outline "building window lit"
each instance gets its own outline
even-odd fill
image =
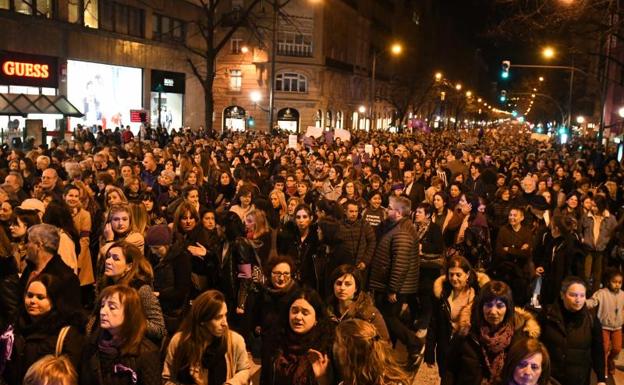
[[[53,0],[0,0],[0,9],[8,9],[26,15],[33,15],[41,17],[49,18],[53,18]]]
[[[296,92],[303,93],[307,92],[307,79],[304,75],[296,73],[281,73],[276,76],[275,88],[277,91],[292,92]]]
[[[68,0],[68,22],[78,24],[91,28],[98,28],[98,0]]]
[[[231,53],[234,54],[239,54],[243,53],[241,51],[243,44],[243,39],[237,38],[232,38],[231,41]]]
[[[312,34],[307,33],[291,32],[286,31],[278,33],[278,54],[284,56],[307,57],[312,57],[313,53],[312,38]]]
[[[100,0],[100,18],[99,27],[104,30],[124,34],[140,37],[144,37],[144,11],[141,9],[112,1],[108,0]]]
[[[230,90],[235,91],[240,91],[242,87],[242,71],[238,69],[234,69],[229,71],[230,79],[229,86],[230,84]]]
[[[180,20],[159,14],[153,14],[153,39],[157,40],[166,41],[185,42],[186,26],[184,22]]]

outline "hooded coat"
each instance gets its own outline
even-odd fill
[[[485,346],[480,342],[479,331],[473,326],[471,330],[466,336],[457,336],[457,338],[453,338],[447,357],[448,367],[442,379],[442,385],[480,385],[485,377],[490,380],[491,374],[486,363],[485,353],[484,355]],[[531,313],[516,307],[514,310],[514,316],[513,320],[514,334],[508,347],[507,350],[518,340],[522,338],[539,338],[541,331],[540,326]],[[498,379],[491,379],[495,381]]]

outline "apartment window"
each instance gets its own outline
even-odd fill
[[[11,9],[15,12],[27,15],[33,15],[40,16],[48,18],[52,18],[53,14],[53,0],[0,0],[0,9]]]
[[[277,91],[292,92],[296,92],[303,93],[307,92],[307,78],[303,75],[296,73],[283,73],[277,75],[276,78],[275,88]]]
[[[229,71],[230,79],[230,90],[235,91],[240,91],[242,88],[242,71],[238,69],[233,69]]]
[[[312,34],[293,32],[280,32],[278,36],[278,54],[284,56],[307,57],[311,57],[313,53],[312,40]]]
[[[112,1],[108,0],[100,0],[100,7],[99,11],[100,15],[100,28],[106,30],[119,33],[142,37],[144,36],[144,11],[141,9]]]
[[[158,14],[153,14],[153,38],[156,40],[168,41],[185,42],[185,32],[186,26],[184,22],[180,20],[162,15]]]
[[[68,0],[68,22],[73,23],[80,24],[87,27],[94,28],[98,28],[98,0]]]
[[[237,38],[232,38],[231,41],[231,53],[234,54],[239,54],[243,53],[241,51],[243,44],[243,39]]]

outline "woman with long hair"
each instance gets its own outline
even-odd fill
[[[159,348],[146,337],[147,323],[142,307],[141,298],[136,290],[125,285],[114,285],[106,288],[101,292],[98,301],[97,329],[93,332],[86,347],[79,367],[80,385],[149,385],[161,383],[161,364]]]
[[[167,221],[164,215],[160,212],[160,208],[156,203],[156,199],[155,195],[151,192],[145,192],[140,196],[140,200],[143,204],[147,212],[148,220],[147,227],[161,224],[166,224]]]
[[[323,184],[321,190],[322,194],[324,198],[330,200],[335,201],[341,196],[343,187],[342,172],[342,167],[338,165],[333,165],[329,170],[328,177]]]
[[[258,259],[258,265],[263,270],[270,256],[272,245],[272,233],[268,223],[266,215],[263,210],[255,209],[247,214],[244,221],[246,229],[246,235],[253,248]]]
[[[391,345],[387,343],[372,324],[363,320],[355,318],[346,320],[338,325],[333,350],[334,357],[340,370],[339,374],[344,385],[406,385],[413,381],[395,360]]]
[[[273,229],[277,229],[283,222],[288,213],[288,211],[285,194],[281,190],[273,189],[269,194],[269,198],[273,211],[267,214],[270,224]]]
[[[268,371],[265,384],[282,385],[298,384],[303,385],[325,385],[330,383],[331,378],[327,371],[330,364],[328,357],[333,341],[333,330],[325,314],[324,305],[317,293],[308,288],[303,288],[292,295],[287,306],[288,311],[284,315],[280,332],[280,340],[269,365],[262,368]]]
[[[231,206],[230,211],[236,213],[239,217],[241,221],[245,220],[246,215],[255,209],[255,205],[253,203],[254,188],[248,184],[243,184],[238,191],[235,201],[235,205]]]
[[[80,189],[73,185],[68,185],[64,191],[63,197],[70,210],[73,224],[75,230],[78,234],[79,240],[79,253],[77,257],[78,276],[82,287],[91,286],[95,281],[91,255],[89,245],[92,226],[91,214],[82,207],[80,197]]]
[[[332,284],[332,295],[327,299],[329,319],[338,325],[347,320],[352,319],[360,319],[368,322],[374,325],[380,338],[390,343],[390,336],[383,317],[377,308],[374,306],[372,298],[363,290],[363,285],[362,272],[352,265],[345,264],[337,267],[331,274],[330,281]]]
[[[80,250],[78,233],[74,226],[69,206],[63,201],[53,201],[48,204],[41,222],[56,226],[59,230],[60,240],[58,249],[58,253],[61,257],[64,263],[72,269],[78,275],[78,267],[77,254]]]
[[[495,384],[500,376],[510,347],[519,338],[527,337],[538,338],[540,333],[540,326],[529,313],[519,308],[515,308],[511,291],[508,285],[500,281],[489,281],[480,291],[473,305],[471,315],[472,319],[470,331],[466,336],[458,336],[453,339],[452,345],[447,356],[447,369],[442,383],[456,385],[484,385]]]
[[[479,292],[480,288],[489,282],[489,277],[485,274],[474,271],[468,260],[461,256],[455,255],[448,259],[445,268],[445,273],[436,279],[433,285],[433,311],[426,338],[426,344],[424,361],[431,367],[437,362],[439,376],[443,379],[447,364],[446,358],[449,350],[452,338],[456,335],[464,336],[468,334],[471,324],[471,313],[474,301]]]
[[[135,246],[127,242],[117,242],[112,244],[103,260],[101,273],[97,281],[96,293],[101,293],[106,287],[114,285],[125,285],[136,289],[139,294],[144,311],[147,318],[147,336],[156,342],[160,342],[166,335],[165,325],[161,307],[159,302],[153,291],[152,285],[154,277],[152,267],[141,251]]]
[[[206,385],[219,384],[245,384],[249,382],[249,365],[245,342],[241,335],[229,329],[227,319],[228,310],[224,295],[220,291],[210,290],[203,293],[194,300],[191,310],[185,318],[179,330],[173,337],[168,347],[162,375],[164,385],[185,384],[192,383]]]
[[[40,217],[36,210],[27,210],[16,208],[9,227],[9,231],[12,241],[11,246],[13,255],[20,273],[26,268],[26,261],[28,238],[28,228],[40,223],[41,223]]]
[[[211,199],[215,208],[217,212],[221,212],[229,210],[231,203],[234,199],[236,194],[236,184],[233,178],[229,172],[225,171],[221,171],[219,176],[219,180],[215,190],[211,195]]]

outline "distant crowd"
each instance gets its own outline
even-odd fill
[[[485,129],[423,133],[353,132],[347,141],[328,134],[317,138],[300,136],[295,149],[282,132],[213,133],[202,128],[171,131],[143,128],[137,136],[129,128],[94,132],[78,126],[71,141],[53,140],[49,146],[1,147],[0,156],[0,266],[0,384],[60,385],[249,384],[254,374],[262,385],[409,385],[422,363],[437,368],[442,385],[589,385],[593,374],[600,385],[616,372],[614,360],[622,348],[624,237],[624,167],[612,149],[599,147],[595,141],[575,139],[565,145],[535,140],[523,125],[502,125]]]

